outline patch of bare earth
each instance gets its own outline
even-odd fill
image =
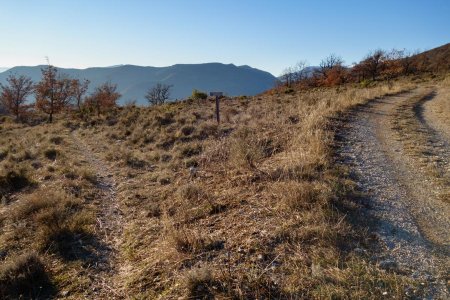
[[[422,117],[422,103],[432,103],[436,93],[430,88],[420,88],[411,92],[382,98],[354,110],[343,130],[344,139],[340,145],[339,155],[341,162],[350,167],[352,176],[356,183],[361,196],[356,200],[361,207],[362,218],[377,247],[372,258],[378,262],[381,268],[404,274],[420,281],[421,287],[412,288],[406,294],[412,297],[422,295],[430,299],[449,299],[448,285],[450,264],[449,254],[450,236],[450,209],[445,198],[449,191],[448,179],[450,150],[445,142],[427,123],[427,118]]]

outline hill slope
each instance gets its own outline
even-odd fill
[[[445,72],[450,70],[450,43],[434,48],[430,50],[412,56],[412,61],[414,65],[422,67],[423,70],[434,72]]]
[[[210,63],[203,64],[179,64],[167,67],[146,67],[131,65],[123,65],[114,67],[79,69],[69,69],[59,68],[60,72],[75,78],[91,80],[91,89],[106,81],[118,84],[118,90],[122,94],[121,103],[130,100],[135,100],[141,104],[147,103],[144,96],[148,89],[158,82],[173,85],[171,99],[177,99],[184,98],[190,95],[193,89],[197,89],[205,91],[222,91],[231,96],[236,95],[255,95],[273,87],[276,80],[274,76],[267,72],[246,66],[236,66],[232,64]],[[32,67],[15,67],[5,72],[0,74],[0,83],[4,83],[7,77],[11,73],[30,76],[35,81],[40,81],[42,65]]]

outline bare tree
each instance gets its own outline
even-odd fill
[[[344,63],[343,59],[335,54],[331,54],[320,62],[319,67],[319,72],[325,79],[328,75],[328,72],[334,68],[338,67],[342,68]]]
[[[85,103],[86,105],[91,107],[97,111],[98,116],[100,116],[101,112],[105,110],[113,108],[117,105],[117,101],[121,96],[121,94],[117,92],[117,84],[113,84],[110,82],[106,82],[100,86],[95,89],[94,93],[90,96],[86,98]]]
[[[165,103],[165,101],[169,99],[170,95],[170,89],[174,86],[160,83],[157,83],[155,86],[149,89],[145,97],[151,105],[159,105]]]
[[[383,67],[384,67],[384,63],[386,59],[386,52],[383,50],[379,49],[369,53],[366,57],[362,62],[363,67],[366,73],[375,81],[381,72]]]
[[[34,87],[31,78],[23,75],[17,77],[11,74],[7,79],[8,85],[4,85],[0,84],[0,101],[5,108],[16,117],[16,120],[20,119],[21,114],[25,111],[27,98],[33,91]]]
[[[308,65],[307,61],[303,60],[298,62],[297,63],[293,68],[294,74],[294,81],[298,82],[303,80],[307,78],[308,76],[307,69]]]
[[[281,78],[282,83],[288,87],[290,87],[294,81],[295,76],[294,71],[295,70],[291,67],[287,67],[282,71]]]
[[[49,65],[44,69],[42,69],[42,80],[37,84],[35,89],[36,101],[36,107],[43,112],[49,115],[48,121],[52,123],[54,114],[63,110],[69,103],[72,97],[72,90],[71,79],[64,75],[59,75],[57,70],[53,65]]]
[[[83,102],[83,100],[88,89],[90,81],[86,79],[82,81],[78,79],[73,79],[71,83],[72,93],[72,95],[76,103],[78,110],[81,110],[81,106]]]

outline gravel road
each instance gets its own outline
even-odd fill
[[[448,185],[430,175],[428,164],[438,161],[442,176],[448,176],[450,150],[446,141],[442,140],[443,134],[434,131],[418,113],[423,111],[422,103],[431,103],[436,95],[433,87],[423,87],[410,92],[375,100],[354,110],[350,115],[340,134],[343,138],[339,145],[338,156],[340,161],[349,167],[363,196],[361,213],[367,221],[366,225],[371,235],[376,237],[379,243],[373,259],[379,263],[382,268],[395,270],[406,274],[420,282],[426,299],[449,299],[450,241],[450,201],[443,199],[443,195],[450,195]],[[399,110],[404,109],[404,104],[424,96],[429,97],[415,106],[416,125],[420,134],[425,135],[430,151],[421,155],[432,156],[433,160],[412,154],[405,141],[409,139],[415,139],[414,135],[402,136],[394,126]]]

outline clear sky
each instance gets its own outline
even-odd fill
[[[300,60],[306,60],[312,65],[316,65],[331,52],[342,56],[347,64],[360,60],[369,50],[379,48],[430,49],[450,42],[450,0],[380,0],[376,1],[360,0],[309,1],[293,0],[125,0],[0,0],[0,67],[45,64],[48,55],[51,64],[61,67],[81,68],[122,64],[132,64],[148,66],[165,66],[181,63],[221,62],[252,66],[279,75],[282,70]]]

